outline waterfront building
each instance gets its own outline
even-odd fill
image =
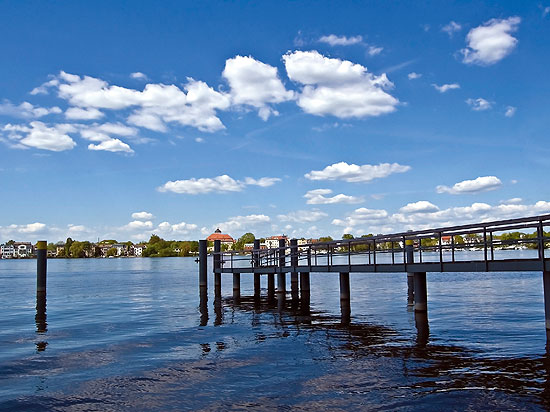
[[[235,241],[231,236],[227,234],[223,234],[219,228],[217,228],[214,233],[213,233],[205,239],[209,242],[214,242],[215,240],[219,240],[223,248],[223,245],[227,245],[227,250],[231,250],[232,249],[235,242]],[[213,250],[213,249],[212,245],[209,249],[209,250]]]
[[[279,246],[279,240],[285,240],[285,245],[287,246],[289,245],[289,241],[287,236],[285,235],[281,235],[283,236],[272,236],[265,239],[265,244],[267,249],[276,248],[280,247]]]

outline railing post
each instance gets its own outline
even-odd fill
[[[279,247],[278,251],[279,257],[279,265],[277,291],[278,299],[285,299],[286,293],[286,274],[284,271],[286,257],[285,252],[286,254],[286,243],[285,239],[279,239]]]
[[[260,267],[260,240],[255,238],[254,243],[252,255],[253,256],[254,276],[254,296],[257,301],[260,297],[261,293],[261,274],[255,271]]]
[[[298,243],[297,239],[290,239],[291,261],[291,265],[293,268],[291,274],[291,291],[293,300],[296,300],[298,297],[298,276],[297,267],[299,263],[298,258],[298,249],[297,245]]]

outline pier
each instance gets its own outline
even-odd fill
[[[542,275],[547,336],[550,332],[550,258],[545,256],[550,240],[544,230],[550,225],[550,215],[539,216],[423,230],[307,244],[300,244],[293,238],[288,245],[281,239],[278,248],[260,249],[260,242],[255,240],[253,251],[221,251],[220,242],[214,241],[213,264],[216,301],[221,300],[221,278],[223,274],[233,274],[233,297],[237,302],[240,298],[240,276],[250,274],[254,275],[254,298],[259,299],[261,295],[260,278],[267,275],[267,300],[277,299],[281,304],[287,298],[286,283],[286,274],[290,272],[292,300],[310,301],[310,274],[324,272],[339,274],[340,298],[343,319],[351,314],[350,301],[353,290],[349,274],[388,273],[403,273],[407,278],[407,303],[413,308],[418,318],[427,319],[428,303],[428,272],[450,273],[454,272],[512,272],[540,271]],[[206,270],[207,252],[203,246],[199,259],[201,263],[200,290],[206,289]],[[527,235],[516,239],[500,240],[499,235],[510,232],[523,232]],[[510,258],[508,249],[522,250],[521,256]],[[275,274],[277,278],[277,287],[275,290]]]

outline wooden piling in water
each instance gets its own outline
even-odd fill
[[[37,265],[37,294],[46,294],[47,278],[47,241],[38,241],[36,245]]]
[[[260,242],[259,238],[254,240],[253,255],[253,265],[255,268],[260,266]],[[261,273],[254,273],[254,297],[257,301],[261,296]]]
[[[234,272],[233,275],[233,299],[235,300],[239,300],[240,298],[240,273],[236,272]]]
[[[349,302],[350,300],[350,282],[349,273],[343,272],[342,271],[339,275],[340,283],[340,301],[343,302]]]
[[[273,273],[269,273],[268,276],[267,286],[268,290],[268,300],[272,301],[274,299],[275,295],[275,276]]]
[[[543,284],[544,294],[545,316],[545,323],[547,331],[550,331],[550,271],[543,271]]]
[[[281,270],[278,274],[277,281],[277,295],[278,299],[285,299],[286,295],[286,273]],[[279,268],[284,268],[285,264],[286,257],[285,252],[286,243],[285,239],[279,239]]]
[[[407,304],[413,307],[414,303],[414,272],[407,272]],[[413,240],[409,239],[405,241],[406,262],[407,264],[414,263],[414,244]]]
[[[199,286],[202,292],[203,287],[206,291],[207,287],[207,240],[199,240]]]
[[[214,240],[214,253],[213,260],[214,276],[215,298],[215,303],[217,301],[221,302],[221,273],[216,273],[216,269],[221,269],[221,257],[218,252],[221,252],[221,240]]]
[[[426,272],[414,272],[414,308],[415,312],[427,312],[427,293]]]
[[[293,269],[291,273],[291,291],[293,300],[297,300],[299,293],[298,289],[299,285],[298,272]],[[291,257],[291,267],[297,267],[299,262],[298,255],[297,239],[290,239]]]

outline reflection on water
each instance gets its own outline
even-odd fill
[[[48,312],[46,320],[46,296],[35,296],[35,269],[30,262],[3,262],[0,266],[0,386],[0,410],[28,411],[57,410],[361,410],[378,409],[401,410],[516,410],[550,410],[550,348],[544,348],[544,318],[540,274],[502,274],[483,276],[468,274],[428,274],[429,314],[415,313],[407,303],[407,282],[405,274],[351,276],[351,302],[339,300],[338,275],[311,274],[311,290],[293,290],[291,276],[285,299],[276,299],[266,275],[261,297],[254,297],[253,277],[242,274],[240,299],[234,300],[231,278],[225,278],[220,290],[199,291],[196,265],[191,259],[53,260],[49,266]]]
[[[46,303],[46,292],[37,292],[36,299],[36,316],[35,314],[36,331],[38,335],[44,335],[47,331],[47,326]],[[44,351],[49,343],[41,340],[36,343],[36,347],[38,351]]]

